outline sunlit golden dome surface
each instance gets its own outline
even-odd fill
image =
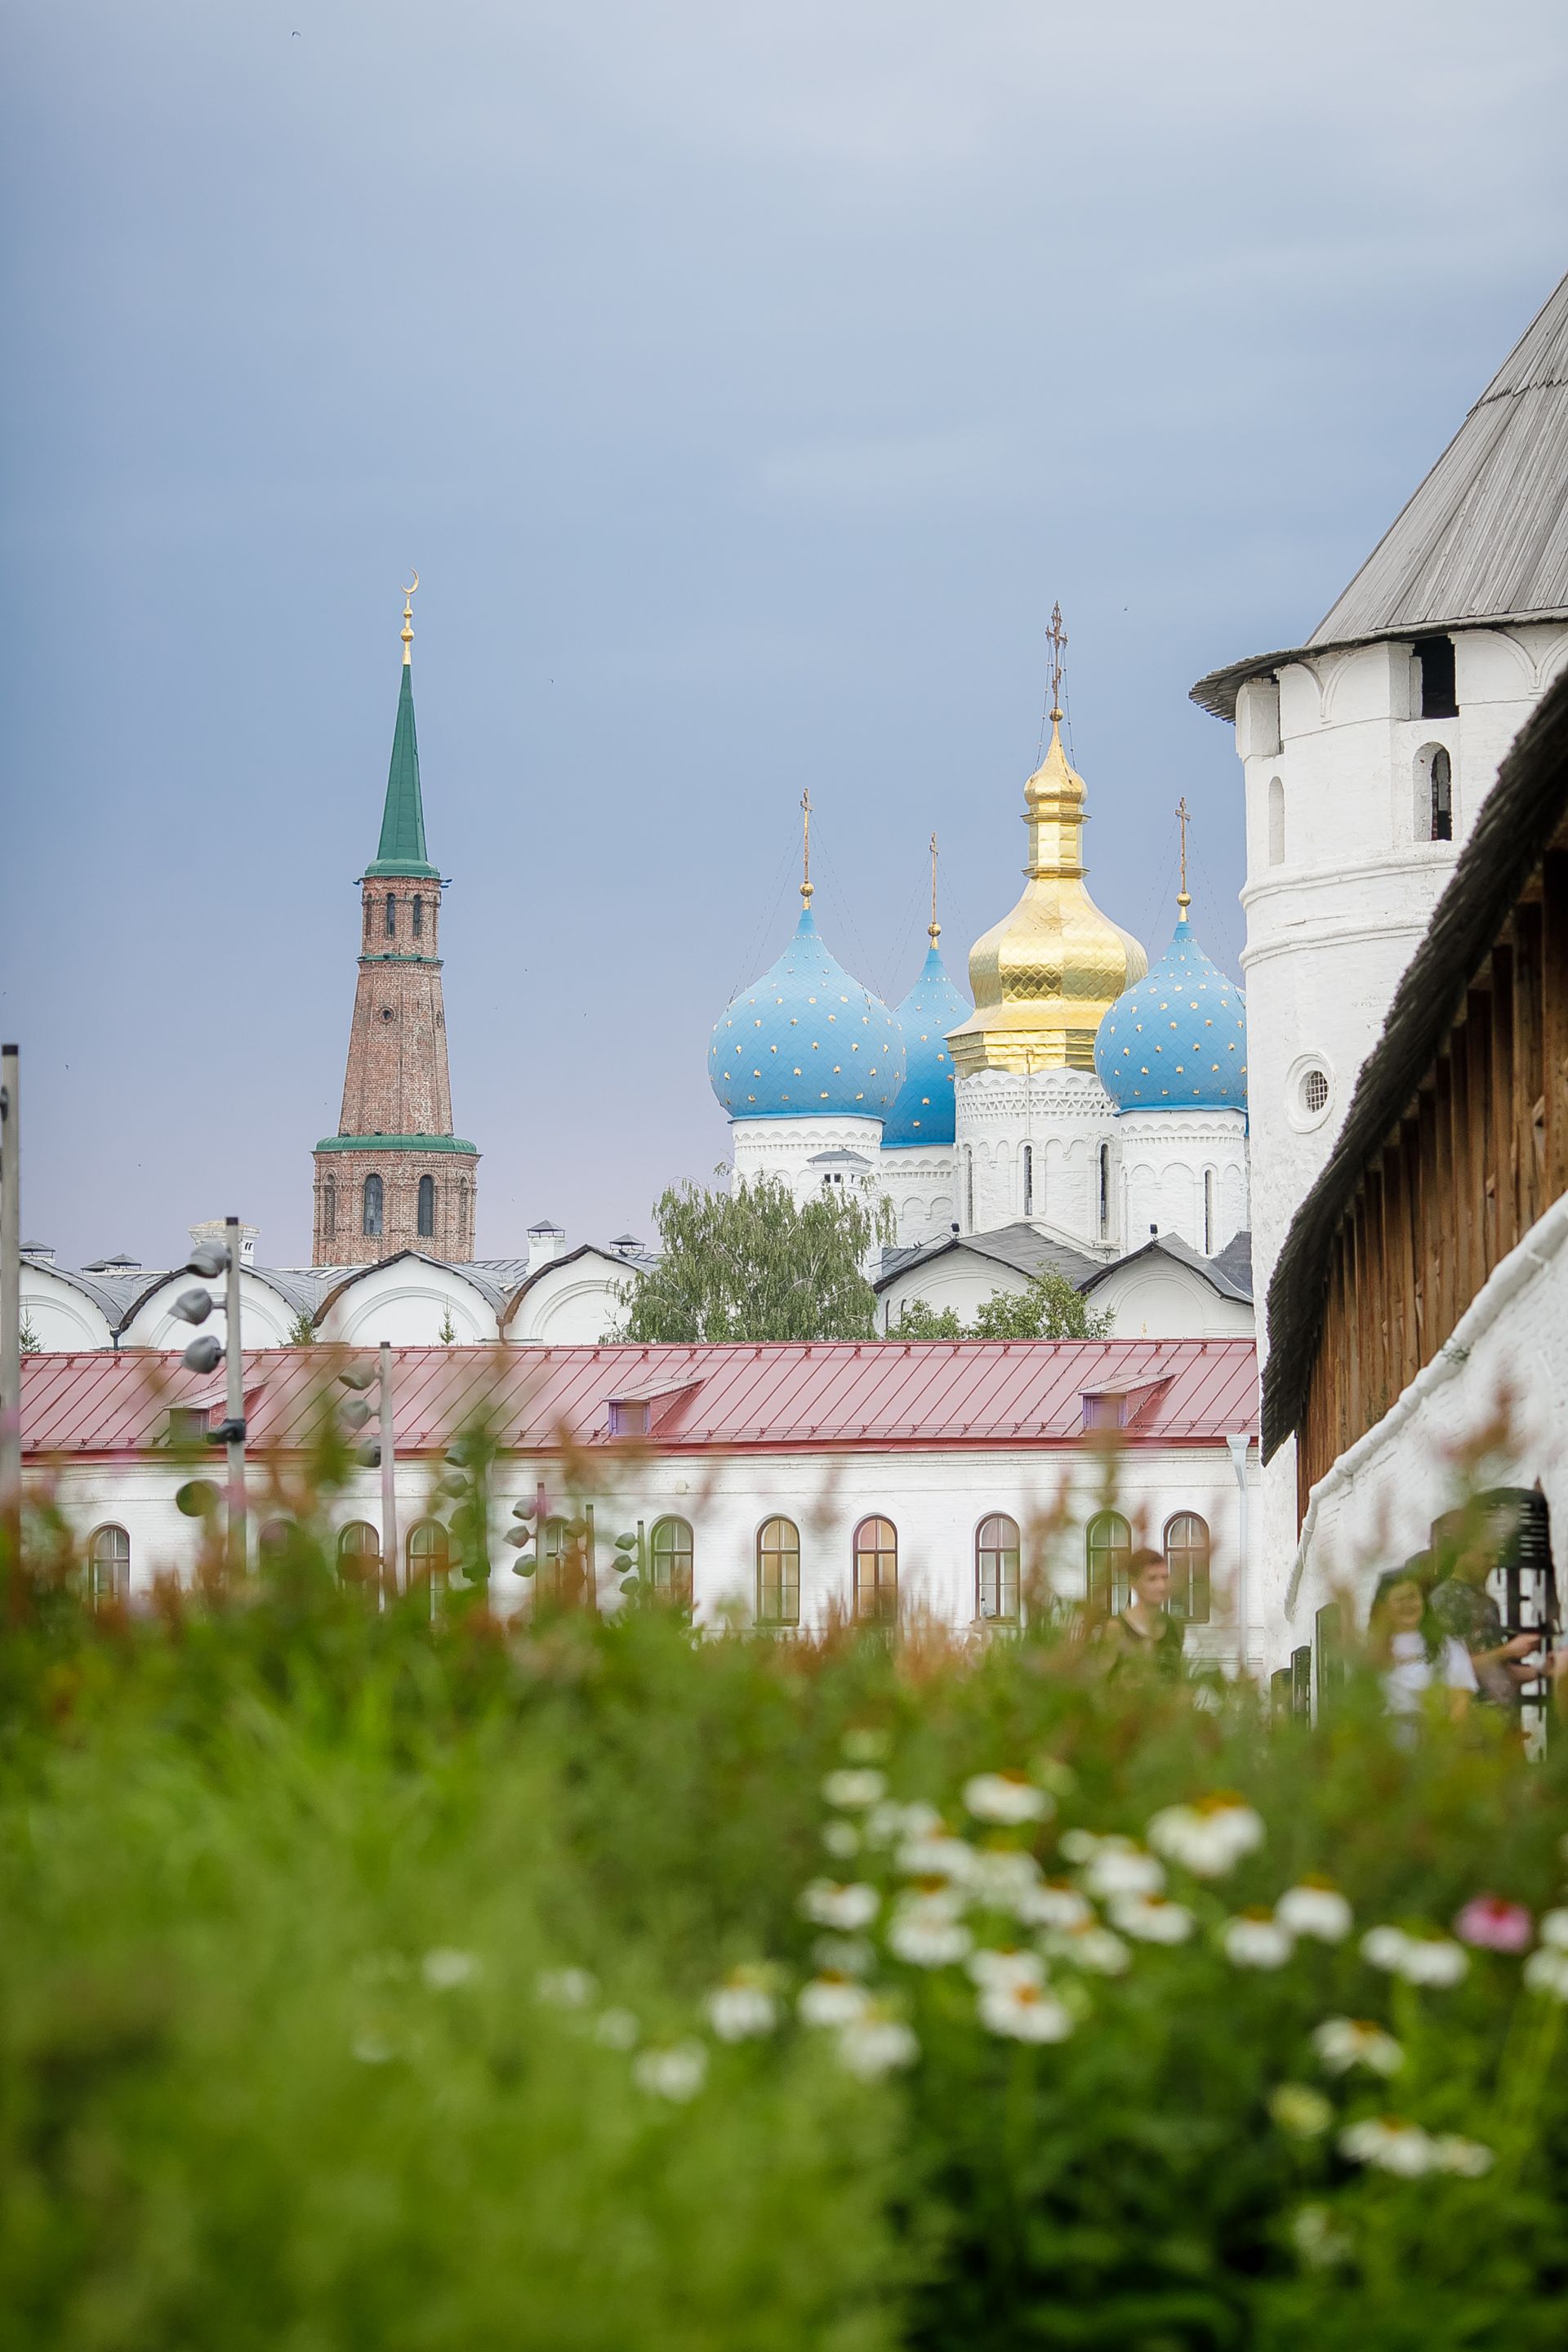
[[[1011,913],[974,943],[968,960],[974,1013],[949,1035],[958,1079],[988,1068],[1020,1073],[1058,1067],[1092,1070],[1096,1033],[1111,1004],[1149,970],[1143,947],[1097,908],[1085,888],[1082,842],[1086,794],[1083,780],[1069,765],[1059,735],[1060,710],[1053,710],[1050,749],[1025,788],[1028,851],[1026,892]]]

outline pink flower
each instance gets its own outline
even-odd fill
[[[1532,1937],[1532,1917],[1528,1908],[1487,1892],[1474,1896],[1457,1916],[1452,1925],[1458,1938],[1471,1946],[1510,1954],[1524,1950]]]

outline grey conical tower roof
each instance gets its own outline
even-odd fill
[[[1310,650],[1474,625],[1568,617],[1568,282],[1565,276],[1467,416],[1459,431],[1305,646],[1258,656],[1211,674],[1193,688],[1193,698],[1219,716],[1233,717],[1238,685]]]

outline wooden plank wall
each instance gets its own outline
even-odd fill
[[[1298,1440],[1299,1505],[1303,1516],[1310,1490],[1344,1451],[1379,1421],[1418,1371],[1436,1356],[1492,1270],[1568,1186],[1568,849],[1549,850],[1486,963],[1469,985],[1464,1006],[1414,1100],[1363,1173],[1331,1247],[1325,1311]]]

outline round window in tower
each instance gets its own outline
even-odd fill
[[[1287,1076],[1286,1093],[1287,1110],[1292,1125],[1299,1130],[1312,1129],[1321,1124],[1330,1111],[1334,1096],[1331,1074],[1324,1056],[1309,1054],[1297,1059]]]

